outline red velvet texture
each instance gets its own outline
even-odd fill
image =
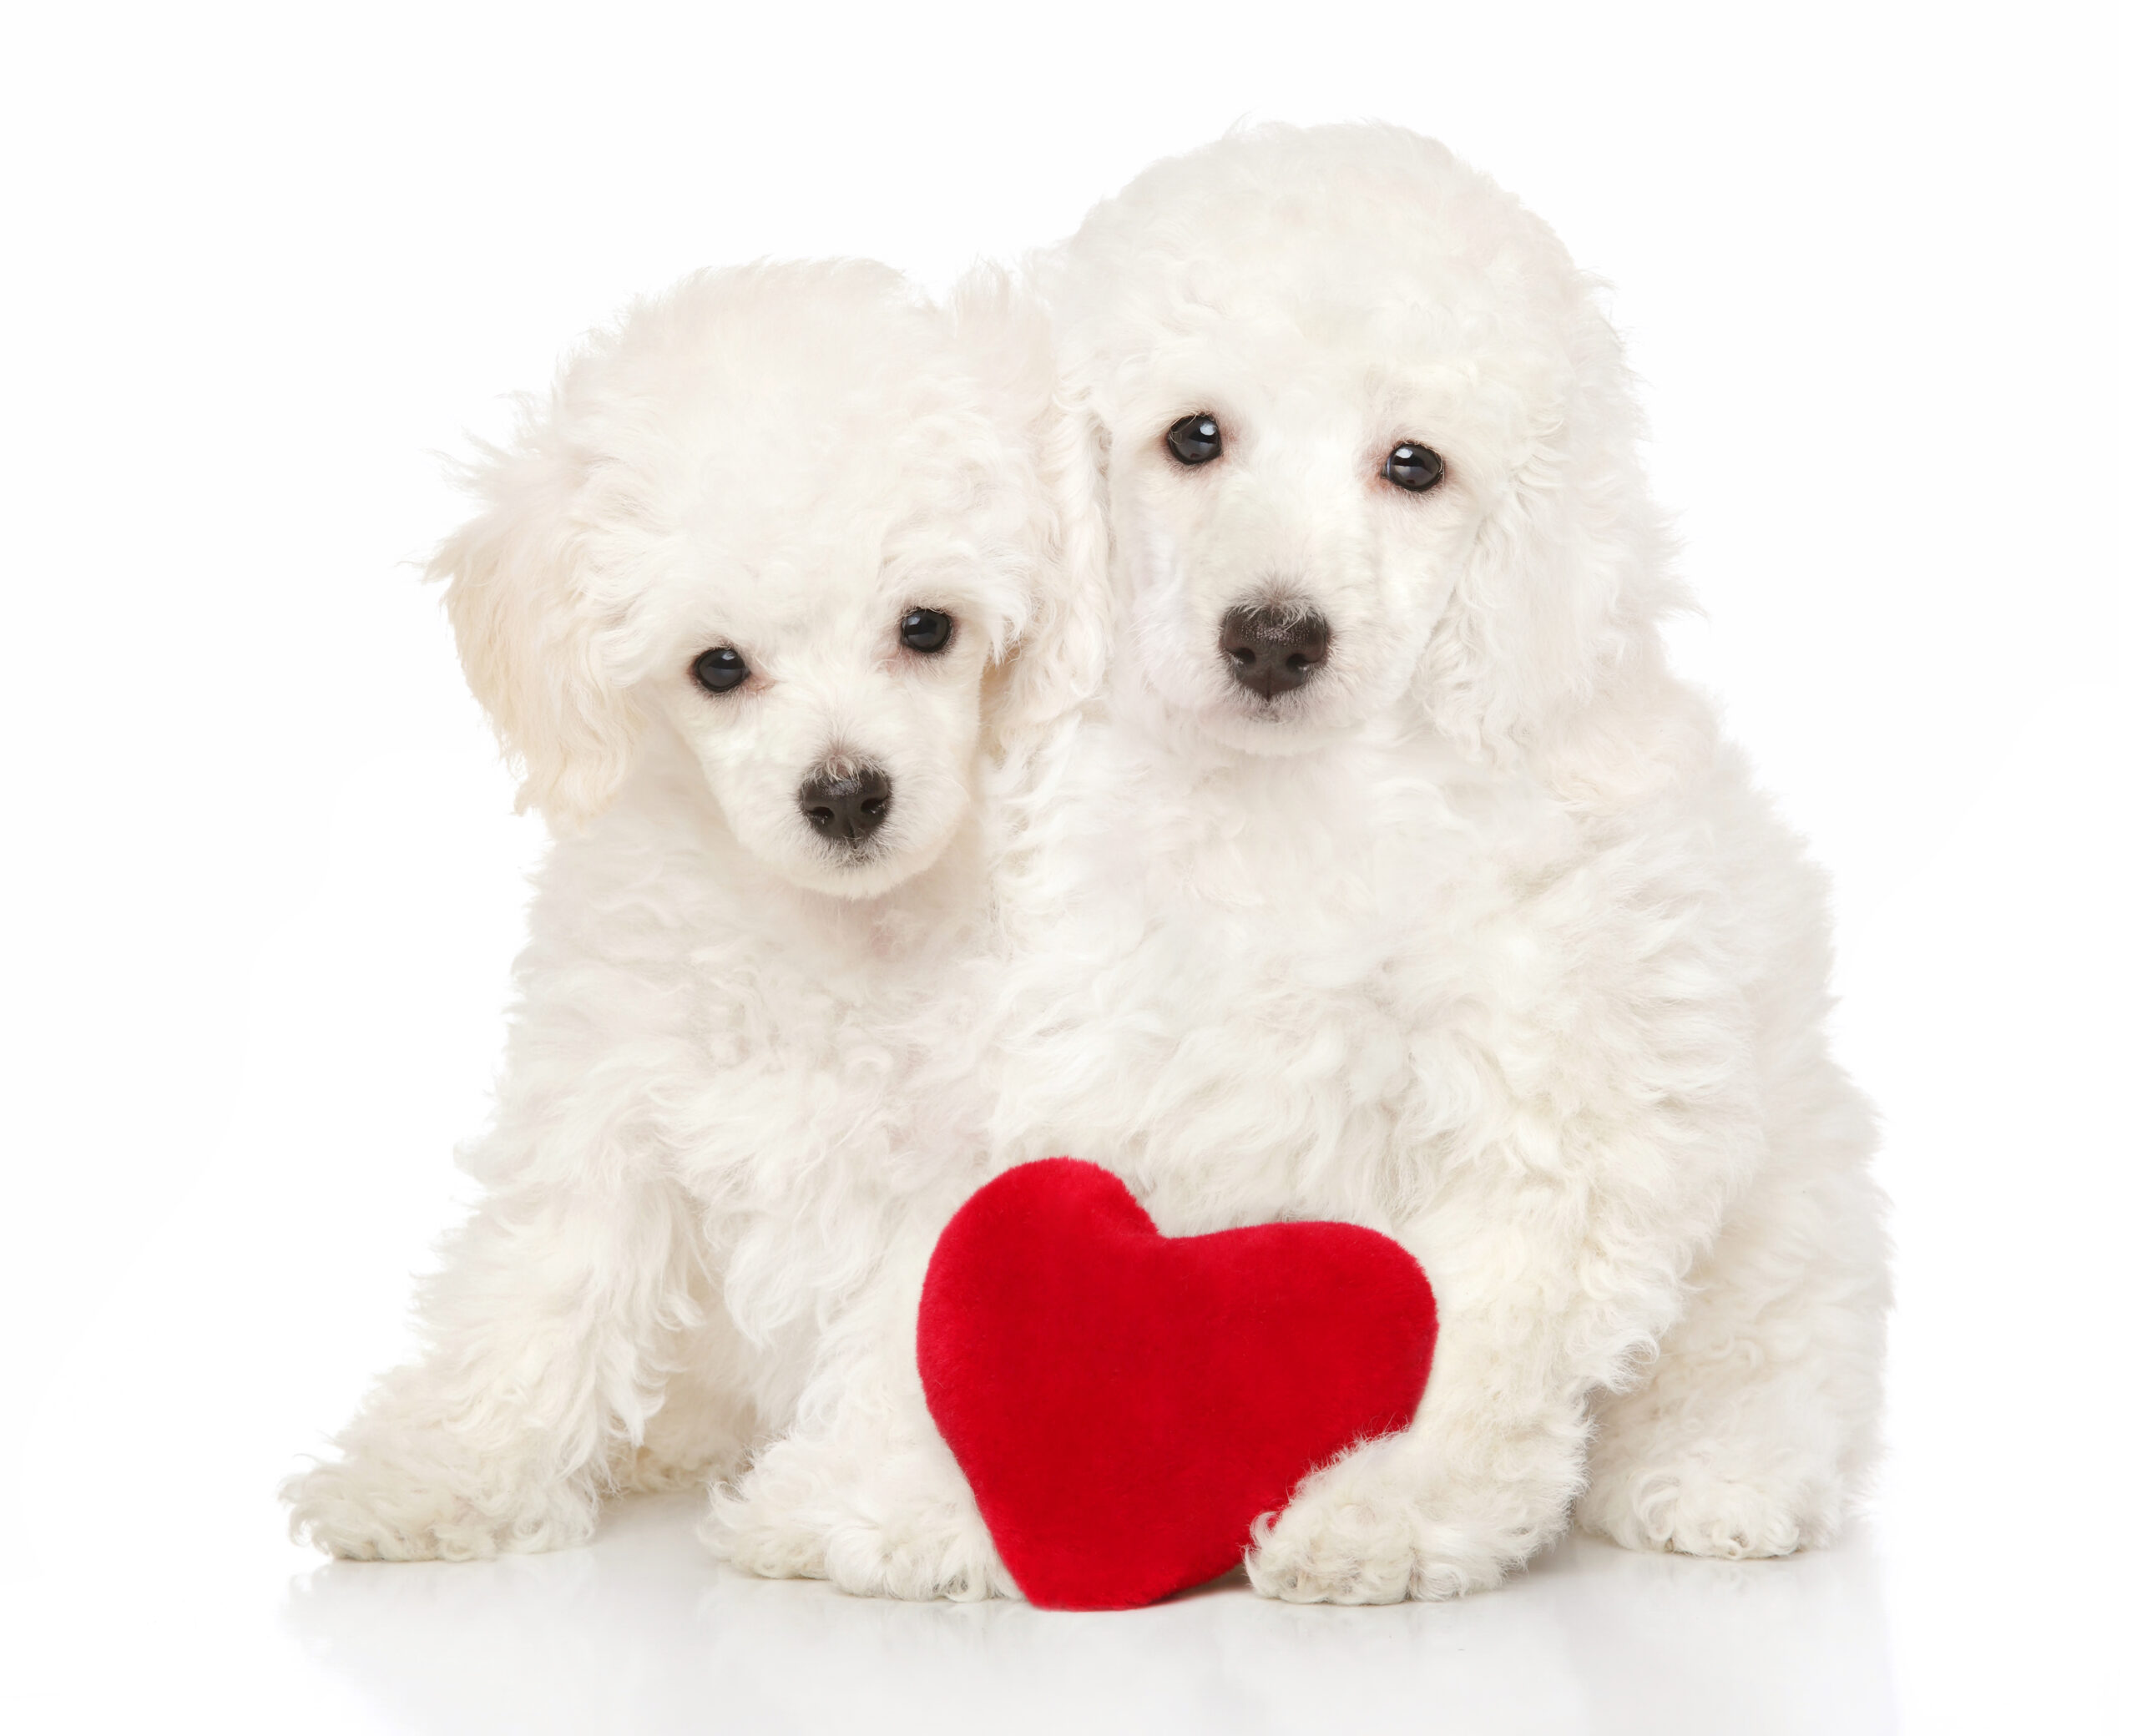
[[[1062,1157],[1017,1167],[978,1191],[945,1229],[928,1267],[918,1323],[918,1364],[931,1413],[966,1475],[1005,1566],[1033,1604],[1062,1609],[1132,1608],[1210,1580],[1239,1564],[1256,1515],[1283,1507],[1302,1477],[1361,1439],[1404,1429],[1414,1417],[1429,1371],[1437,1325],[1432,1291],[1416,1260],[1389,1238],[1356,1225],[1324,1222],[1279,1224],[1180,1239],[1164,1238],[1120,1180],[1097,1165]]]

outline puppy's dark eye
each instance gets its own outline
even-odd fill
[[[702,653],[693,664],[691,674],[700,686],[710,694],[724,694],[741,685],[750,672],[740,654],[730,647],[718,647]]]
[[[1200,412],[1181,418],[1167,431],[1166,444],[1173,457],[1184,466],[1195,467],[1208,463],[1220,456],[1223,449],[1221,431],[1215,417],[1205,412]]]
[[[947,648],[953,634],[955,623],[951,615],[937,610],[921,608],[910,611],[899,622],[899,639],[903,645],[917,652],[932,655]]]
[[[1409,442],[1397,445],[1390,453],[1382,472],[1386,479],[1407,491],[1422,493],[1438,485],[1444,475],[1445,467],[1441,457],[1432,449]]]

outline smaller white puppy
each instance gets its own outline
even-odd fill
[[[987,850],[977,797],[988,768],[1087,688],[1102,642],[1066,596],[1044,459],[1053,381],[1038,326],[1001,278],[976,280],[948,309],[927,302],[887,267],[845,261],[698,274],[584,346],[508,451],[488,452],[472,477],[484,507],[436,557],[469,680],[559,837],[540,877],[495,1124],[462,1158],[488,1190],[422,1297],[422,1357],[384,1378],[338,1441],[341,1456],[290,1481],[293,1531],[343,1557],[468,1558],[583,1541],[607,1491],[705,1481],[793,1422],[828,1329],[877,1268],[912,1200],[956,1185],[978,1157],[973,1021],[953,1010],[958,966],[987,929]]]

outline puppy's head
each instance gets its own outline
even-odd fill
[[[1043,321],[998,276],[969,285],[952,309],[927,304],[886,267],[846,262],[755,267],[696,275],[593,340],[566,366],[547,402],[528,405],[513,449],[488,452],[471,478],[487,506],[435,558],[471,684],[524,774],[522,798],[567,827],[584,823],[612,800],[649,728],[672,729],[693,754],[729,827],[756,857],[796,884],[847,898],[880,894],[933,863],[966,819],[983,747],[1063,709],[1094,681],[1104,633],[1095,600],[1070,594],[1069,516],[1048,461],[1059,444]]]
[[[1099,427],[1128,664],[1172,709],[1207,734],[1253,753],[1294,753],[1406,704],[1481,754],[1534,738],[1585,697],[1660,601],[1655,529],[1631,451],[1638,430],[1617,343],[1556,240],[1511,198],[1436,144],[1391,127],[1250,129],[1148,170],[1038,268],[1062,322],[1063,362]]]

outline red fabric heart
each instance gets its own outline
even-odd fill
[[[1061,1157],[1015,1168],[975,1193],[941,1235],[927,1274],[918,1326],[918,1363],[930,1411],[967,1477],[1005,1566],[1033,1604],[1063,1609],[1129,1608],[1205,1582],[1238,1565],[1255,1516],[1285,1506],[1301,1477],[1360,1439],[1402,1429],[1412,1420],[1428,1375],[1437,1325],[1432,1289],[1414,1259],[1389,1238],[1356,1225],[1325,1222],[1279,1224],[1180,1239],[1164,1239],[1119,1178],[1090,1163]]]

